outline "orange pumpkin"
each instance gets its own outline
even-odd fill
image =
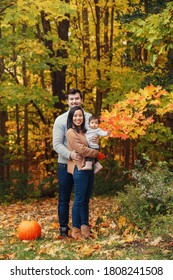
[[[24,240],[34,240],[40,238],[41,234],[41,227],[38,222],[37,222],[33,220],[29,221],[30,220],[23,220],[19,225],[17,230],[18,236],[21,241]]]

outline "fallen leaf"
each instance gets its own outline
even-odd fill
[[[126,224],[126,218],[124,216],[120,216],[117,223],[119,228],[122,229],[122,226],[123,228]]]
[[[94,245],[95,246],[85,244],[84,246],[79,249],[79,253],[80,252],[86,256],[91,256],[95,251],[100,249],[102,247],[98,244]]]
[[[149,243],[149,244],[153,246],[157,246],[162,240],[162,237],[157,237],[157,238]]]
[[[59,229],[60,226],[59,223],[54,222],[50,224],[52,225],[51,226],[54,228]]]

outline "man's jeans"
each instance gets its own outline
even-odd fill
[[[93,188],[94,180],[94,170],[80,170],[80,172],[76,166],[73,174],[74,182],[74,201],[72,209],[72,222],[74,227],[80,228],[81,225],[86,224],[84,225],[89,225],[89,199],[90,199]]]
[[[58,174],[59,190],[59,194],[58,213],[60,226],[61,228],[63,227],[68,228],[69,216],[69,208],[70,198],[72,190],[73,184],[73,175],[67,172],[67,165],[65,164],[58,163]]]

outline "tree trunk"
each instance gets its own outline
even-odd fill
[[[29,167],[28,150],[28,104],[25,104],[24,109],[24,159],[23,168],[24,174],[28,175],[29,171]],[[26,62],[23,58],[22,65],[22,71],[23,83],[24,87],[27,87],[27,79],[26,66]],[[23,35],[25,38],[25,34],[27,27],[24,23],[23,28]],[[25,183],[27,184],[27,180]]]
[[[151,6],[151,2],[153,1],[149,0],[144,0],[144,9],[147,14],[150,12]]]
[[[88,64],[91,57],[90,47],[90,43],[89,24],[88,13],[88,9],[85,5],[85,3],[83,3],[82,8],[82,12],[83,30],[82,42],[83,50],[83,84],[83,94],[84,94],[83,98],[85,98],[86,86],[87,77],[87,73],[86,68],[87,70],[87,64]]]
[[[125,170],[129,170],[130,162],[130,139],[127,139],[125,142],[125,165],[124,163]]]
[[[21,143],[20,132],[20,128],[19,111],[19,107],[17,103],[16,105],[16,128],[17,140],[16,140],[18,147],[20,147]],[[13,51],[12,49],[13,57],[12,56],[13,64],[13,76],[17,84],[19,84],[17,76],[17,69],[16,65],[17,57],[15,47],[15,43],[12,43],[12,47]],[[17,153],[18,161],[18,169],[21,174],[22,171],[22,162],[20,158],[21,154],[21,153],[20,149],[18,149]],[[12,28],[14,36],[16,31],[15,29],[15,26],[13,23]]]
[[[66,90],[66,72],[67,66],[65,63],[62,65],[58,65],[58,66],[50,63],[49,65],[51,74],[52,86],[52,90],[53,96],[58,97],[58,101],[54,104],[55,108],[59,109],[63,112],[64,112],[66,107],[65,103],[66,97],[64,93]],[[57,60],[56,58],[62,58],[58,61],[64,60],[68,58],[68,53],[66,49],[66,48],[60,46],[58,50],[55,52],[53,48],[53,42],[52,40],[44,39],[44,43],[46,47],[50,50],[50,58],[54,58],[55,56],[55,61]],[[58,24],[57,29],[57,34],[59,38],[60,39],[66,43],[68,41],[69,21],[68,19],[64,19]],[[49,21],[45,19],[47,18],[43,10],[41,14],[44,35],[46,35],[51,32],[51,25]],[[67,0],[64,2],[68,3],[71,1]],[[38,31],[38,27],[37,25],[37,29]],[[39,37],[39,32],[38,35]]]
[[[115,0],[113,0],[112,6],[111,9],[111,22],[110,37],[110,51],[109,55],[110,59],[110,64],[112,63],[113,55],[113,48],[114,32],[114,10]]]
[[[88,9],[87,7],[83,5],[82,10],[83,27],[83,33],[84,31],[83,40],[83,49],[84,53],[86,53],[85,57],[84,55],[85,61],[85,62],[89,60],[91,58],[90,45],[90,41],[89,24],[88,13]]]
[[[169,49],[167,56],[167,64],[166,64],[168,75],[168,82],[169,80],[172,84],[173,78],[173,49]],[[173,132],[173,113],[171,112],[166,114],[166,119],[165,121],[166,125],[170,127],[172,132]]]
[[[108,54],[109,52],[109,42],[108,31],[109,15],[109,9],[110,8],[106,7],[104,19],[104,54]]]
[[[62,66],[60,70],[59,70],[55,73],[52,72],[53,76],[52,75],[53,80],[52,78],[53,85],[52,83],[53,93],[54,97],[55,96],[58,94],[59,101],[55,104],[55,107],[59,108],[64,112],[66,107],[66,103],[65,105],[64,102],[66,99],[66,97],[64,93],[66,90],[66,76],[67,64],[66,64]],[[69,19],[63,19],[59,24],[58,29],[58,35],[61,40],[65,42],[65,46],[68,41],[69,23]],[[67,49],[63,47],[63,48],[58,50],[57,53],[57,57],[59,58],[66,59],[67,61],[68,55]],[[68,0],[64,1],[67,3],[70,3],[70,1]],[[69,15],[65,15],[69,18]]]
[[[100,9],[99,2],[98,0],[94,0],[95,6],[96,21],[95,25],[96,47],[96,55],[98,63],[99,65],[100,63],[101,56],[100,53],[101,46],[100,41],[100,17],[101,17],[100,13]],[[97,87],[96,90],[96,98],[95,111],[95,115],[98,116],[100,115],[102,104],[102,92],[98,85]],[[101,72],[98,66],[97,71],[98,82],[101,81]]]
[[[17,103],[16,105],[16,122],[17,138],[17,143],[18,147],[20,147],[21,143],[20,134],[20,128],[19,113],[19,107]],[[19,172],[22,172],[22,162],[20,158],[21,154],[21,152],[19,148],[17,154],[18,158],[18,168]]]
[[[8,154],[9,156],[8,149],[7,138],[6,123],[8,119],[8,116],[6,111],[0,111],[0,135],[1,139],[0,144],[0,180],[1,182],[5,182],[9,179],[10,163],[9,165]]]
[[[8,136],[6,128],[6,123],[8,120],[8,114],[5,107],[4,109],[3,106],[3,102],[1,104],[1,99],[3,100],[3,96],[0,95],[0,180],[1,182],[5,182],[8,180],[10,171],[10,164],[8,158],[9,158],[8,141]],[[0,82],[3,82],[4,69],[4,60],[2,56],[1,55],[0,62]],[[2,38],[1,27],[0,29],[0,38]]]
[[[173,48],[168,50],[167,59],[167,63],[166,65],[168,73],[168,79],[171,81],[173,78]]]

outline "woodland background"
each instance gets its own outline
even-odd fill
[[[141,159],[142,154],[151,157],[152,162],[166,161],[172,171],[173,134],[172,116],[173,104],[173,40],[172,36],[173,24],[173,1],[146,1],[131,1],[108,0],[100,1],[39,1],[21,0],[17,1],[1,0],[0,5],[0,149],[0,179],[1,199],[22,198],[29,196],[39,196],[46,192],[50,194],[55,192],[57,184],[56,179],[56,165],[57,157],[52,147],[52,129],[55,118],[66,110],[65,92],[71,87],[78,87],[84,94],[85,109],[97,115],[101,115],[103,128],[111,130],[111,138],[102,141],[102,149],[106,157],[104,169],[100,180],[105,184],[105,191],[115,187],[115,180],[122,182],[124,170],[129,170],[133,166],[135,159]]]
[[[172,235],[173,223],[172,219],[173,199],[173,59],[173,1],[147,0],[87,0],[83,1],[69,0],[34,0],[0,0],[0,188],[1,216],[0,237],[1,259],[62,258],[114,258],[123,259],[129,250],[129,258],[133,258],[132,246],[138,258],[172,258]],[[52,129],[55,118],[67,109],[65,93],[70,87],[77,87],[84,93],[84,109],[101,117],[101,127],[111,131],[110,137],[101,140],[102,163],[104,168],[95,178],[94,194],[91,205],[93,233],[97,240],[84,245],[73,244],[74,249],[69,250],[69,244],[56,239],[54,230],[58,229],[56,208],[58,188],[57,173],[57,156],[52,147]],[[26,216],[30,211],[43,225],[43,239],[38,243],[19,244],[13,231],[19,221]],[[50,244],[50,238],[55,238],[54,242]],[[51,211],[45,213],[46,208]]]

